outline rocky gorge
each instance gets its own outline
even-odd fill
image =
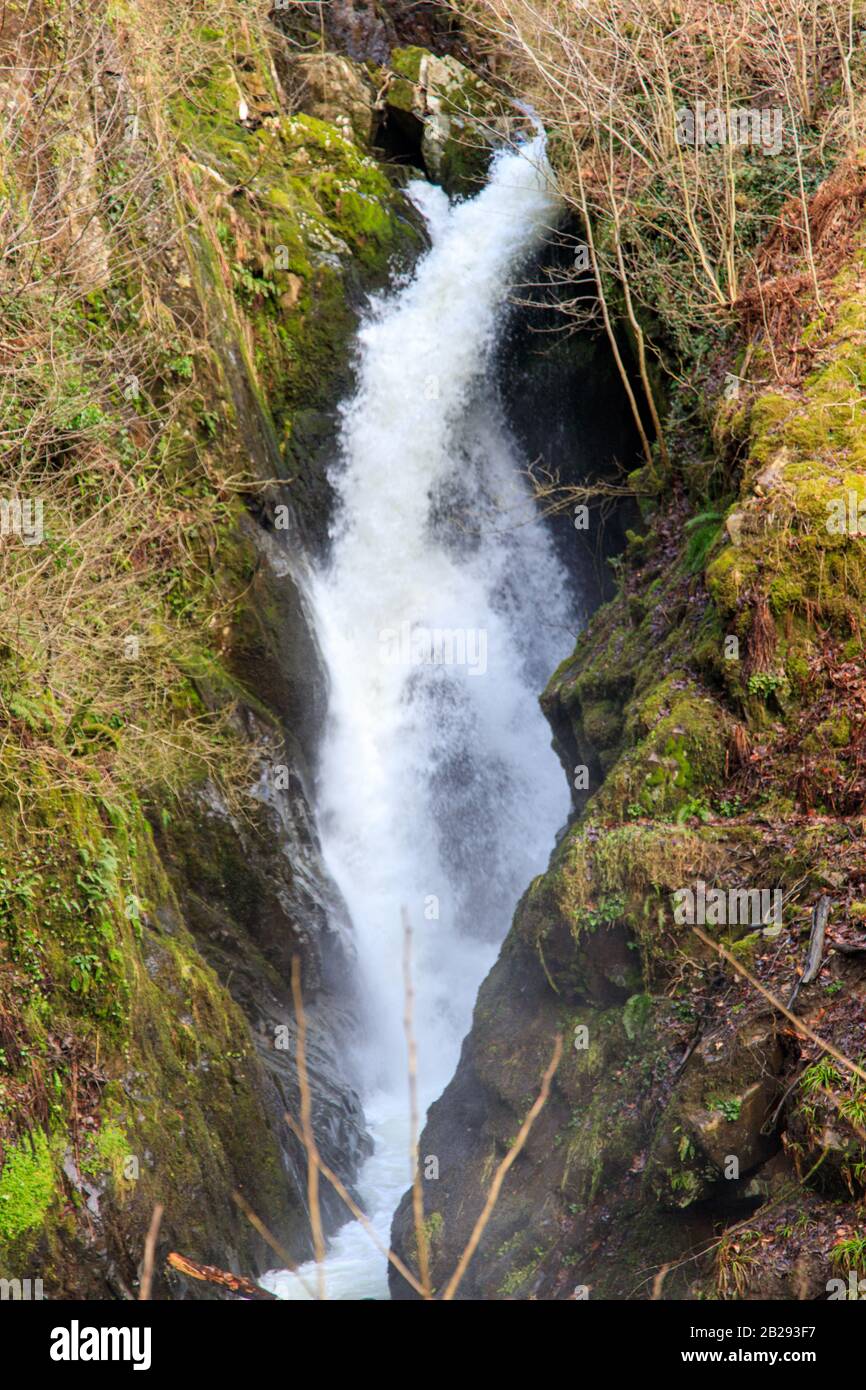
[[[210,0],[182,13],[153,0],[146,7],[94,6],[83,30],[70,9],[4,29],[2,180],[6,242],[3,335],[7,492],[45,500],[45,548],[2,542],[8,613],[0,643],[0,795],[0,1278],[42,1277],[51,1298],[135,1298],[154,1204],[162,1205],[153,1295],[181,1299],[214,1295],[168,1256],[255,1279],[313,1255],[307,1147],[285,1116],[302,1115],[297,1033],[307,1056],[312,1130],[321,1160],[357,1199],[373,1146],[364,1045],[372,1013],[363,933],[356,886],[397,853],[398,822],[340,864],[336,830],[334,710],[341,697],[327,599],[346,610],[363,577],[356,556],[338,585],[348,483],[336,464],[358,420],[359,450],[377,424],[369,342],[427,274],[447,234],[493,258],[495,234],[459,215],[496,189],[496,154],[544,141],[562,196],[531,180],[533,234],[502,250],[479,357],[449,397],[446,364],[401,362],[389,402],[420,399],[432,371],[424,438],[444,419],[464,477],[431,483],[419,529],[437,535],[437,584],[481,553],[489,629],[506,614],[522,686],[505,721],[510,758],[477,731],[500,727],[486,703],[462,744],[423,745],[404,787],[442,776],[439,878],[422,868],[383,894],[377,912],[454,889],[453,957],[475,1004],[455,1072],[440,1079],[420,1137],[422,1220],[404,1192],[389,1237],[397,1259],[442,1295],[535,1099],[557,1038],[563,1055],[455,1293],[462,1299],[813,1299],[862,1262],[864,974],[862,552],[857,510],[862,488],[863,156],[826,138],[813,168],[791,161],[780,192],[745,174],[734,195],[761,208],[750,263],[723,329],[685,331],[664,278],[636,310],[626,275],[586,324],[572,306],[594,283],[574,254],[594,222],[569,183],[568,139],[511,53],[497,56],[476,13],[396,2],[273,7]],[[725,891],[773,890],[783,905],[773,920],[677,922],[673,895],[694,884]],[[491,460],[505,456],[536,485],[534,519],[485,550],[508,506]],[[545,774],[523,668],[537,682],[556,757]],[[334,1185],[320,1183],[321,1221],[336,1246],[349,1214]],[[411,426],[398,439],[388,471],[414,502]],[[810,118],[818,127],[842,77],[824,54]],[[352,650],[343,708],[363,711],[362,649]],[[618,270],[613,223],[596,222],[595,262]],[[542,836],[538,873],[510,884],[533,833]],[[510,172],[493,226],[521,217]],[[443,698],[421,708],[433,727],[455,717]],[[392,1262],[390,1297],[419,1296]],[[494,672],[503,705],[514,672]],[[428,825],[404,827],[427,850]],[[825,525],[842,496],[846,524]]]

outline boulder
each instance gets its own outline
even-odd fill
[[[297,69],[303,83],[301,104],[305,112],[336,127],[346,138],[362,145],[368,145],[374,133],[374,94],[360,66],[337,54],[328,52],[320,52],[298,58]]]
[[[484,179],[495,146],[530,132],[532,123],[491,86],[450,55],[439,58],[418,47],[393,50],[390,76],[382,99],[387,118],[410,144],[415,142],[429,176],[454,195],[474,192]]]
[[[738,1028],[721,1027],[708,1034],[692,1054],[676,1086],[654,1141],[645,1173],[645,1186],[665,1209],[679,1209],[713,1196],[718,1184],[737,1183],[763,1163],[778,1149],[778,1139],[764,1130],[779,1092],[784,1059],[772,1016],[763,1016],[745,1022]]]

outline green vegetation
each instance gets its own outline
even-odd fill
[[[19,1144],[7,1149],[0,1178],[0,1241],[9,1241],[38,1226],[43,1222],[56,1195],[56,1160],[52,1154],[48,1139],[42,1129],[35,1129]]]
[[[5,511],[0,563],[4,597],[0,631],[0,1274],[15,1274],[38,1235],[48,1290],[60,1295],[85,1289],[93,1271],[74,1256],[92,1188],[119,1250],[139,1252],[155,1201],[166,1204],[166,1231],[188,1255],[208,1259],[229,1240],[253,1270],[257,1235],[231,1208],[231,1189],[245,1190],[261,1218],[303,1247],[306,1223],[295,1215],[249,1026],[203,955],[154,845],[153,824],[181,847],[215,807],[245,826],[254,812],[245,793],[280,722],[248,683],[258,678],[270,611],[255,586],[260,565],[251,520],[276,503],[275,478],[298,473],[293,441],[316,431],[315,413],[332,407],[345,379],[354,304],[420,243],[402,200],[370,152],[343,130],[290,105],[273,67],[277,32],[244,0],[217,0],[193,11],[159,3],[140,13],[123,3],[81,10],[63,0],[7,39],[19,107],[40,112],[39,128],[9,127],[1,151],[5,258],[0,276],[0,337],[15,350],[0,365],[2,496],[27,502],[16,530]],[[298,509],[320,507],[324,479],[310,462],[299,484]],[[210,873],[221,889],[240,850],[226,843]],[[103,81],[121,94],[112,104],[93,97]],[[37,197],[50,170],[57,196]]]
[[[618,0],[602,11],[588,1],[543,10],[514,0],[479,0],[485,43],[501,40],[496,69],[531,98],[551,131],[550,154],[598,280],[599,302],[568,301],[575,328],[592,312],[623,357],[643,461],[621,480],[634,489],[639,516],[612,566],[612,593],[552,677],[542,699],[564,767],[588,767],[590,784],[548,865],[526,892],[499,962],[482,991],[459,1083],[465,1095],[478,1077],[485,1146],[511,1135],[543,1056],[541,1039],[582,1028],[585,1046],[566,1051],[543,1123],[556,1139],[539,1143],[509,1217],[526,1238],[511,1248],[499,1228],[495,1274],[476,1279],[486,1296],[528,1296],[528,1250],[555,1210],[563,1248],[533,1274],[532,1296],[560,1297],[575,1249],[594,1297],[650,1297],[649,1267],[667,1272],[663,1297],[739,1298],[824,1297],[829,1253],[845,1268],[864,1268],[860,1238],[836,1230],[861,1226],[866,1102],[860,1079],[800,1038],[788,1048],[772,999],[787,999],[807,949],[810,910],[828,896],[842,953],[796,1001],[821,1038],[858,1061],[862,962],[845,945],[863,929],[861,821],[864,801],[863,614],[866,597],[864,401],[864,50],[846,51],[839,5],[816,6],[809,35],[786,11],[784,44],[777,41],[781,13],[737,1],[684,24],[667,9]],[[723,890],[780,885],[785,918],[771,927],[741,920],[703,936],[673,922],[671,894],[698,881]],[[767,108],[771,90],[785,107],[781,147],[770,156],[744,142],[716,147],[675,140],[684,107]],[[710,1259],[694,1259],[703,1211],[725,1233]],[[759,1201],[747,1231],[729,1212],[745,1199]],[[803,1219],[773,1220],[779,1203],[798,1209]],[[553,492],[561,505],[584,498],[564,485]],[[820,1259],[801,1261],[803,1229]],[[798,1048],[809,1059],[796,1086]],[[431,1119],[432,1143],[448,1116]]]

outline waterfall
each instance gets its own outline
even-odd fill
[[[491,381],[491,357],[515,274],[558,214],[541,138],[495,158],[486,187],[473,199],[450,204],[443,191],[418,180],[408,190],[429,226],[431,246],[408,281],[372,303],[359,332],[357,388],[342,410],[341,450],[332,476],[338,499],[330,560],[312,579],[311,603],[330,682],[329,713],[319,773],[318,812],[325,860],[348,905],[355,935],[364,1017],[354,1060],[376,1148],[358,1183],[369,1213],[386,1243],[392,1211],[410,1179],[401,910],[406,909],[413,931],[414,1020],[422,1104],[435,1099],[453,1072],[477,990],[525,886],[542,869],[568,809],[567,788],[536,698],[555,665],[572,648],[575,596],[534,504]],[[328,1297],[387,1296],[384,1260],[354,1221],[335,1235],[326,1264]],[[274,1290],[289,1299],[307,1295],[285,1271],[269,1276]]]

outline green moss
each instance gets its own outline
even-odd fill
[[[444,1218],[440,1212],[432,1212],[425,1220],[424,1226],[428,1240],[432,1241],[441,1237],[444,1227]]]
[[[510,1271],[499,1288],[499,1295],[504,1298],[512,1297],[519,1292],[532,1276],[538,1267],[539,1261],[537,1256],[527,1265],[521,1268]]]
[[[630,997],[623,1008],[623,1026],[629,1041],[633,1041],[642,1034],[651,1015],[653,1005],[651,996],[644,994],[638,994]]]
[[[704,512],[690,519],[686,526],[688,541],[685,556],[685,566],[689,573],[697,573],[705,568],[707,558],[722,532],[722,514],[717,512]]]
[[[646,814],[669,817],[690,800],[695,792],[715,782],[722,773],[726,740],[725,725],[713,700],[700,692],[682,674],[669,677],[653,688],[641,702],[633,704],[626,725],[635,743],[620,759],[595,800],[595,806],[604,814],[625,815],[628,805],[640,805]]]
[[[749,425],[751,437],[751,454],[755,464],[762,465],[768,462],[779,445],[779,436],[781,427],[796,411],[796,402],[785,396],[772,392],[768,392],[758,398],[752,407],[749,418]]]
[[[715,603],[723,615],[733,615],[739,608],[743,598],[750,590],[758,572],[758,566],[748,553],[744,553],[740,548],[729,545],[710,561],[706,574],[707,587]]]
[[[617,743],[622,730],[622,709],[613,701],[609,700],[584,701],[582,710],[583,726],[587,737],[599,751],[612,747]]]
[[[394,71],[400,74],[413,83],[417,83],[420,76],[421,65],[424,59],[429,56],[429,50],[419,46],[396,47],[391,51],[390,64]]]
[[[7,1242],[15,1239],[23,1233],[41,1225],[57,1195],[56,1164],[48,1138],[42,1129],[35,1129],[26,1137],[6,1150],[0,1175],[0,1242]]]
[[[823,738],[836,747],[847,747],[851,740],[851,723],[849,717],[845,714],[841,714],[836,717],[825,721],[818,725],[816,732]]]
[[[735,957],[744,963],[750,965],[754,962],[754,958],[764,942],[761,931],[755,931],[735,941],[729,941],[725,943],[727,947]]]
[[[132,1147],[123,1127],[115,1117],[106,1118],[89,1144],[86,1152],[82,1155],[80,1167],[83,1174],[93,1179],[104,1173],[110,1173],[116,1191],[120,1190],[127,1176],[124,1170],[128,1160],[132,1154]]]

